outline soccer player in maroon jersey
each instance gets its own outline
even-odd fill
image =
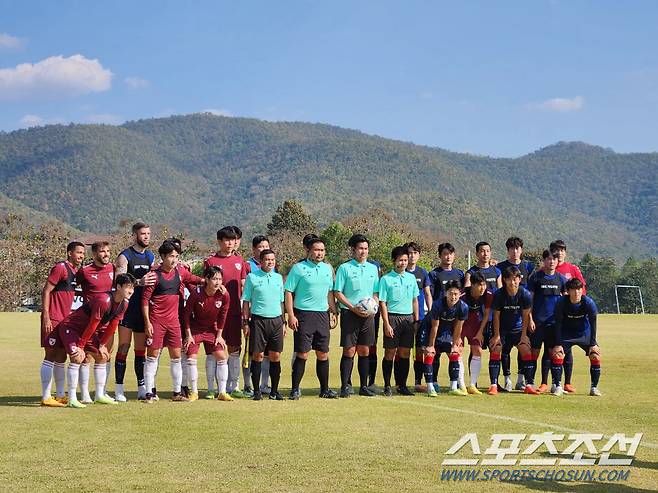
[[[246,395],[239,389],[240,361],[240,356],[242,341],[242,324],[240,299],[247,274],[247,264],[242,257],[234,254],[237,245],[238,235],[233,227],[227,226],[217,231],[218,252],[204,260],[204,269],[209,266],[217,266],[221,268],[223,275],[223,283],[229,294],[230,300],[224,332],[223,332],[229,354],[227,391],[234,397],[242,398]],[[245,381],[245,386],[249,385]]]
[[[76,392],[79,373],[79,366],[89,354],[95,360],[94,373],[96,388],[95,402],[101,404],[117,404],[114,400],[105,395],[104,390],[105,385],[107,362],[109,358],[109,351],[108,344],[125,312],[128,302],[134,291],[135,278],[128,274],[123,274],[118,277],[115,291],[103,295],[97,294],[68,316],[57,326],[56,337],[49,338],[48,343],[51,348],[63,346],[69,356],[70,362],[67,370],[68,378],[68,407],[79,408],[85,408],[84,404],[78,401]]]
[[[209,391],[207,397],[214,398],[213,388],[216,374],[219,390],[218,400],[229,401],[233,400],[226,392],[226,386],[228,374],[226,344],[222,335],[230,301],[229,292],[220,290],[222,283],[222,273],[220,267],[207,267],[204,271],[205,284],[192,289],[183,313],[183,324],[186,335],[184,340],[183,347],[187,355],[188,376],[191,386],[190,401],[198,400],[198,382],[197,355],[202,342],[207,353],[210,353],[215,360],[215,372],[207,375]]]
[[[57,263],[51,270],[42,291],[41,336],[41,345],[45,350],[45,355],[40,370],[42,392],[41,405],[52,407],[64,407],[66,403],[65,390],[65,369],[66,353],[63,348],[49,348],[47,342],[52,332],[56,330],[58,324],[70,314],[75,292],[75,276],[84,259],[85,251],[84,243],[74,241],[67,244],[67,260]],[[56,386],[56,398],[51,397],[51,381],[54,375]]]
[[[145,366],[145,386],[148,392],[143,402],[151,404],[155,400],[152,390],[155,386],[155,375],[157,371],[159,353],[162,348],[167,347],[170,355],[170,369],[173,382],[173,393],[172,401],[188,401],[181,393],[182,370],[181,363],[181,349],[182,345],[181,330],[179,315],[179,300],[182,295],[184,284],[203,284],[204,279],[194,275],[185,269],[177,268],[180,247],[169,241],[165,241],[160,247],[158,252],[162,260],[160,266],[155,269],[156,280],[153,285],[145,287],[142,296],[142,312],[144,319],[147,350],[147,356]]]

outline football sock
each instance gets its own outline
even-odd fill
[[[198,374],[197,359],[195,358],[188,357],[185,366],[187,367],[188,383],[191,387],[191,391],[198,394]]]
[[[489,371],[490,381],[492,385],[496,385],[498,382],[498,378],[500,373],[501,363],[501,355],[497,353],[491,353],[489,363]]]
[[[433,374],[433,361],[434,357],[430,356],[425,356],[423,360],[424,374],[425,380],[428,387],[432,385],[434,379]]]
[[[306,360],[299,357],[296,357],[293,364],[292,369],[292,390],[298,390],[305,371]]]
[[[505,376],[510,376],[511,374],[511,357],[510,353],[503,352],[501,356],[501,363],[504,377]]]
[[[96,363],[93,370],[94,374],[95,386],[95,398],[97,399],[103,396],[105,392],[104,391],[107,375],[107,368],[105,363]]]
[[[387,360],[385,357],[382,361],[382,371],[384,383],[385,387],[391,387],[391,377],[393,366],[393,360]]]
[[[181,393],[182,373],[182,367],[180,358],[171,358],[170,361],[170,372],[172,380],[174,393]]]
[[[349,383],[353,367],[353,357],[349,357],[344,355],[341,357],[340,366],[341,384],[341,388],[345,388]]]
[[[397,384],[401,386],[406,386],[409,372],[410,364],[410,359],[401,357],[394,363],[396,370],[396,374],[398,378]]]
[[[267,356],[262,362],[261,369],[261,388],[266,388],[268,385],[268,380],[270,372],[270,366],[271,362]]]
[[[532,357],[531,353],[526,355],[522,356],[522,370],[526,380],[526,384],[531,385],[533,384],[532,373]]]
[[[115,365],[115,384],[123,384],[125,376],[126,369],[127,363],[126,365],[127,354],[119,352],[116,354]]]
[[[251,381],[254,391],[258,391],[260,388],[261,371],[262,363],[261,361],[256,361],[252,359],[250,365]],[[245,384],[246,387],[246,381]]]
[[[573,371],[573,354],[570,349],[565,355],[563,362],[564,374],[565,385],[567,384],[571,384],[572,375]]]
[[[370,365],[368,356],[359,356],[357,364],[360,382],[360,387],[367,386],[369,374],[369,365]]]
[[[77,389],[79,377],[80,365],[75,363],[69,363],[67,370],[68,382],[68,395],[69,401],[77,401]]]
[[[155,378],[158,362],[158,357],[147,356],[145,360],[144,369],[144,384],[146,388],[148,393],[152,393],[152,390],[155,385]]]
[[[451,389],[456,389],[458,385],[460,363],[459,362],[459,354],[449,354],[449,366],[448,371],[451,384]]]
[[[271,382],[271,392],[278,392],[278,387],[280,379],[281,369],[281,365],[279,361],[275,362],[270,361],[268,367],[269,365],[269,375]],[[318,369],[318,377],[320,380],[320,385],[323,386],[322,380],[320,377],[320,372],[319,368],[322,366],[326,366],[326,378],[328,381],[328,360],[323,361],[318,361],[316,366]],[[326,365],[320,365],[320,363],[326,363]],[[326,381],[324,385],[327,385]]]
[[[205,364],[207,383],[207,388],[209,393],[214,393],[215,380],[217,369],[218,362],[213,355],[206,355]]]
[[[377,347],[376,345],[370,346],[369,351],[369,375],[368,384],[369,386],[374,385],[376,378],[377,369],[378,365],[377,356]]]
[[[526,383],[528,383],[534,386],[537,368],[537,357],[533,356],[532,355],[531,359],[528,364],[531,366],[529,368],[530,380],[526,379]]]
[[[541,384],[548,384],[548,375],[550,371],[551,367],[551,358],[548,350],[545,347],[542,354],[541,365]]]
[[[524,371],[523,373],[524,366],[524,362],[522,356],[518,350],[517,351],[517,383],[521,383],[523,378],[524,378]]]
[[[329,360],[316,360],[316,373],[320,386],[320,393],[326,392],[329,388],[328,382],[329,378]],[[280,371],[280,363],[276,363],[279,365],[279,373]],[[277,381],[277,387],[278,385],[278,379]]]
[[[51,383],[54,371],[54,363],[47,360],[43,360],[41,364],[40,371],[40,375],[42,395],[41,399],[44,401],[51,397]]]
[[[82,363],[79,367],[79,382],[82,400],[90,400],[89,390],[90,368],[88,363]]]
[[[187,363],[189,358],[185,352],[181,351],[181,366],[182,370],[181,387],[190,387],[190,382],[188,370],[189,370]]]
[[[440,353],[437,352],[433,358],[433,364],[432,362],[433,367],[432,370],[433,378],[433,382],[437,382],[438,380],[438,375],[440,367]]]
[[[248,362],[248,367],[246,368],[242,368],[243,384],[243,385],[245,389],[249,387],[251,382],[252,382],[251,367],[252,359],[253,358],[249,357]],[[261,363],[261,371],[262,369],[262,361]],[[260,381],[260,375],[259,377],[259,383]],[[258,390],[256,388],[252,390]]]
[[[228,365],[226,360],[219,360],[216,364],[216,374],[218,385],[218,393],[226,393],[227,388],[228,370]]]
[[[591,362],[590,368],[591,384],[592,387],[598,387],[600,376],[601,370],[600,366],[600,362],[596,361],[598,362]]]
[[[473,356],[470,359],[469,369],[470,377],[470,386],[476,386],[477,382],[481,369],[481,356]]]
[[[228,372],[227,391],[230,393],[239,388],[239,378],[241,370],[240,357],[240,353],[241,352],[237,351],[230,354],[228,360]]]
[[[424,371],[422,357],[422,353],[419,352],[416,356],[413,367],[414,371],[414,381],[415,385],[419,385],[422,383],[423,373]]]
[[[66,386],[65,385],[66,372],[65,363],[61,362],[55,362],[53,370],[56,388],[56,396],[61,398],[65,397]]]
[[[106,390],[107,382],[109,381],[111,373],[112,365],[111,359],[107,359],[109,360],[106,363],[106,376],[105,385],[103,391],[104,395],[106,394]]]
[[[465,370],[463,358],[460,356],[458,361],[459,363],[459,387],[464,388],[466,387],[465,382]]]
[[[559,386],[562,378],[563,366],[563,358],[553,358],[551,362],[551,370],[552,382],[554,386]]]
[[[134,351],[135,355],[134,364],[134,369],[137,381],[138,386],[145,386],[144,377],[145,354],[145,350],[136,350]]]

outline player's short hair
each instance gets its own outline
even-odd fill
[[[236,236],[237,234],[237,239],[241,239],[242,237],[242,230],[237,226],[233,226],[235,225],[229,227],[235,231]]]
[[[455,252],[455,248],[451,243],[447,242],[439,244],[437,251],[440,256],[444,250],[446,249],[450,252],[448,253],[453,253]]]
[[[556,256],[554,254],[555,252],[548,249],[545,249],[542,253],[542,259],[545,259],[549,257],[549,256],[552,257]]]
[[[269,245],[269,239],[267,236],[261,235],[256,235],[252,240],[252,247],[254,247],[254,248],[262,242],[265,241],[267,241]]]
[[[116,278],[116,285],[119,286],[123,286],[126,284],[130,284],[134,286],[138,283],[136,279],[132,274],[128,273],[121,273],[123,274],[119,274]]]
[[[158,252],[161,257],[163,257],[175,251],[180,254],[181,252],[180,246],[173,242],[169,240],[165,240],[159,248]]]
[[[97,252],[102,248],[107,247],[105,246],[110,246],[110,243],[107,241],[101,240],[103,241],[97,241],[93,243],[92,242],[91,248],[92,252],[96,253]]]
[[[179,238],[173,237],[169,238],[168,238],[164,241],[168,241],[172,243],[178,247],[178,252],[179,254],[182,253],[182,242]]]
[[[567,290],[575,289],[579,289],[583,288],[583,282],[576,278],[572,278],[566,282],[566,286]]]
[[[327,245],[324,239],[320,237],[318,237],[314,235],[314,237],[308,240],[305,244],[306,248],[310,250],[313,246],[313,245],[317,243],[322,243],[323,245]]]
[[[220,266],[206,266],[203,272],[203,276],[204,278],[209,279],[213,278],[216,274],[219,274],[221,278],[222,276],[223,278],[223,272]]]
[[[517,266],[512,265],[505,268],[502,273],[502,278],[505,279],[513,278],[517,277],[521,277],[521,273]]]
[[[149,225],[143,222],[138,222],[134,224],[131,226],[132,234],[135,234],[140,230],[144,228],[149,228]]]
[[[470,280],[472,285],[477,284],[486,283],[486,278],[479,272],[475,272],[470,275]]]
[[[271,249],[264,249],[264,250],[260,252],[259,257],[260,260],[262,261],[266,255],[272,254],[275,255],[275,252]]]
[[[405,244],[400,246],[397,246],[393,248],[391,254],[391,258],[393,261],[397,260],[400,256],[404,255],[408,255],[408,249]]]
[[[235,230],[232,226],[227,226],[222,228],[217,231],[217,240],[232,239],[238,239],[238,235]]]
[[[560,239],[550,242],[549,249],[552,253],[558,250],[565,250],[566,252],[566,245],[564,241]]]
[[[450,280],[445,284],[444,288],[444,292],[446,292],[446,294],[449,289],[454,289],[461,290],[461,284],[459,280],[456,279]]]
[[[408,250],[406,251],[412,250],[416,252],[421,253],[421,246],[417,243],[412,241],[407,243],[403,246]]]
[[[479,252],[480,248],[481,248],[484,246],[489,246],[491,249],[491,245],[488,242],[484,241],[480,241],[475,245],[475,249],[476,253]]]
[[[81,247],[85,248],[85,246],[82,242],[78,241],[73,241],[69,243],[68,242],[66,249],[67,252],[71,252],[76,249],[76,248],[81,246]]]
[[[523,248],[524,243],[522,239],[518,237],[514,236],[509,238],[508,238],[505,243],[506,249],[514,248],[519,247],[519,248]]]
[[[318,238],[318,236],[314,233],[308,233],[303,237],[302,242],[303,246],[308,249],[310,245],[310,242]]]
[[[357,244],[365,242],[369,245],[369,241],[365,235],[361,234],[354,234],[349,238],[348,242],[348,246],[352,248],[356,248]]]

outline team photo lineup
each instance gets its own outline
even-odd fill
[[[180,260],[182,242],[174,237],[152,246],[150,226],[140,221],[132,226],[133,244],[117,253],[106,240],[91,244],[92,262],[84,265],[86,244],[75,240],[66,245],[66,259],[52,267],[42,290],[41,343],[45,353],[40,369],[41,406],[83,408],[89,403],[112,405],[128,401],[124,386],[128,355],[132,346],[138,400],[149,405],[159,400],[156,382],[162,350],[168,349],[174,403],[205,399],[228,402],[237,399],[299,400],[302,394],[301,384],[310,352],[315,352],[319,397],[327,399],[421,394],[428,397],[494,395],[517,390],[529,395],[549,394],[555,397],[576,391],[571,382],[576,345],[589,359],[591,396],[600,396],[601,356],[596,339],[597,306],[586,294],[585,281],[578,267],[566,261],[566,243],[554,239],[543,252],[540,266],[522,259],[523,239],[513,236],[506,241],[507,259],[499,263],[492,260],[491,245],[484,240],[475,245],[476,263],[465,272],[455,267],[455,247],[443,242],[435,250],[440,264],[429,272],[418,265],[422,249],[415,241],[394,247],[389,255],[394,267],[387,273],[369,254],[369,239],[363,234],[353,234],[347,243],[352,256],[334,270],[326,260],[325,240],[312,233],[300,238],[307,255],[293,264],[285,276],[277,271],[277,255],[266,236],[256,236],[251,240],[252,256],[246,261],[239,252],[243,232],[234,225],[217,230],[217,252],[204,260],[201,271]],[[285,339],[292,330],[291,388],[286,398],[279,387]],[[334,391],[329,384],[330,337],[340,338],[340,388]],[[197,358],[202,348],[205,353],[206,386],[200,394]],[[442,353],[450,386],[440,387]],[[114,378],[114,397],[107,390],[111,374]],[[81,292],[82,304],[75,308],[76,291]],[[488,351],[488,380],[482,368]],[[382,337],[383,354],[378,353],[378,338]],[[94,397],[89,390],[93,367]],[[518,369],[516,383],[512,377],[512,366]]]

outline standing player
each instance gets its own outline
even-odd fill
[[[285,334],[285,321],[283,317],[284,304],[284,289],[282,276],[274,271],[276,261],[274,252],[268,248],[260,252],[260,270],[250,273],[247,277],[242,297],[243,307],[243,326],[248,328],[250,343],[252,350],[251,376],[254,393],[253,400],[262,400],[262,393],[260,389],[261,365],[266,350],[270,361],[270,377],[272,384],[269,400],[284,400],[278,390],[281,369],[280,360]]]
[[[68,377],[68,407],[79,408],[85,408],[85,404],[78,401],[76,393],[79,373],[79,366],[89,354],[95,359],[94,372],[96,388],[95,403],[104,404],[118,404],[113,400],[104,394],[107,361],[109,357],[109,350],[108,345],[127,307],[128,301],[134,290],[135,279],[126,273],[117,277],[116,290],[103,295],[97,294],[84,303],[81,307],[74,311],[59,324],[57,330],[57,337],[49,338],[49,343],[51,347],[63,346],[68,354],[70,361],[67,371]]]
[[[181,348],[182,344],[179,314],[179,300],[183,293],[183,287],[184,283],[197,284],[204,284],[204,279],[194,275],[185,269],[177,269],[179,251],[179,247],[172,242],[166,241],[160,247],[158,251],[162,261],[159,267],[154,270],[156,277],[155,283],[144,288],[142,299],[142,312],[144,320],[147,350],[147,356],[145,366],[145,385],[147,393],[144,403],[153,403],[155,399],[152,390],[155,386],[155,375],[157,371],[159,353],[164,347],[168,347],[170,358],[170,368],[173,385],[173,394],[172,401],[188,401],[181,393],[182,372],[181,361]]]
[[[520,286],[520,270],[516,267],[512,266],[507,268],[502,273],[504,288],[500,289],[494,294],[493,305],[493,333],[489,345],[491,353],[489,364],[489,369],[491,384],[487,394],[492,395],[497,394],[498,378],[500,370],[501,352],[503,358],[509,358],[512,348],[516,347],[520,353],[525,366],[531,355],[528,331],[532,301],[530,293]],[[505,387],[511,387],[510,371],[508,366],[505,374]],[[530,386],[526,386],[525,391],[530,394],[538,394],[537,390]]]
[[[548,371],[551,364],[551,348],[556,344],[551,339],[554,329],[555,320],[554,313],[556,303],[566,291],[566,279],[556,272],[557,258],[552,255],[549,250],[544,250],[542,254],[543,262],[543,269],[537,271],[530,276],[527,287],[531,294],[533,299],[532,317],[535,323],[535,329],[530,335],[532,354],[531,364],[525,379],[528,384],[533,385],[536,371],[536,363],[543,343],[544,349],[542,360],[542,381],[538,390],[541,394],[547,390]]]
[[[308,258],[293,265],[285,281],[285,306],[289,326],[294,332],[294,346],[295,358],[292,365],[292,385],[290,400],[297,400],[301,397],[300,384],[304,373],[309,351],[316,350],[316,372],[320,387],[320,398],[336,398],[338,394],[329,388],[329,352],[330,332],[332,325],[330,318],[335,320],[336,309],[333,291],[333,271],[330,265],[324,262],[326,251],[324,240],[316,237],[307,241]]]
[[[392,251],[391,257],[394,262],[394,268],[380,279],[379,288],[379,301],[384,332],[384,357],[382,363],[382,368],[384,380],[384,396],[392,396],[391,376],[395,359],[398,393],[402,395],[414,395],[406,386],[409,369],[409,363],[410,349],[413,344],[415,329],[418,325],[419,317],[419,291],[415,276],[407,271],[409,254],[407,245],[395,247]]]
[[[467,339],[470,346],[469,368],[470,372],[470,384],[466,389],[469,394],[478,395],[482,393],[477,389],[477,382],[481,369],[481,365],[482,349],[484,345],[484,334],[489,324],[490,315],[493,298],[493,294],[487,290],[487,286],[485,278],[478,272],[474,272],[470,277],[470,286],[460,298],[468,307],[468,317],[462,327],[461,334],[462,348],[464,345],[464,340]]]
[[[375,334],[374,315],[369,315],[360,308],[356,306],[362,299],[372,297],[378,303],[379,275],[377,267],[367,261],[369,249],[369,241],[363,234],[355,234],[349,239],[348,244],[352,251],[353,259],[340,265],[337,270],[334,286],[334,294],[341,306],[341,345],[343,349],[343,354],[340,365],[341,381],[341,388],[340,397],[350,397],[348,383],[351,377],[355,352],[359,354],[358,367],[360,382],[359,395],[371,397],[376,395],[367,387],[369,372],[369,348],[375,343]]]
[[[152,285],[155,281],[155,274],[150,272],[154,262],[154,254],[148,249],[151,234],[150,227],[142,222],[137,222],[132,226],[133,244],[121,252],[116,260],[115,269],[116,274],[129,273],[137,279],[135,290],[119,328],[119,344],[116,356],[115,367],[116,390],[115,397],[118,402],[126,402],[124,390],[124,380],[126,368],[126,361],[132,338],[134,338],[135,348],[134,370],[137,380],[137,399],[145,399],[146,391],[144,384],[144,367],[146,348],[144,330],[144,320],[141,310],[141,299],[144,286]]]
[[[228,393],[237,398],[245,397],[244,393],[239,389],[239,378],[241,366],[240,357],[242,338],[241,308],[240,301],[243,287],[247,274],[247,262],[240,256],[234,254],[238,239],[238,235],[233,227],[227,226],[217,231],[218,252],[204,260],[204,268],[210,266],[217,266],[221,268],[223,275],[223,282],[230,296],[230,302],[224,332],[224,337],[229,355],[228,366],[229,373],[227,387]],[[248,381],[244,385],[248,387]]]
[[[600,350],[596,340],[596,332],[597,306],[591,298],[583,294],[584,286],[578,278],[571,278],[566,284],[568,295],[562,297],[558,302],[555,309],[555,339],[557,344],[553,351],[553,363],[552,367],[554,387],[551,392],[555,395],[560,395],[559,384],[561,377],[560,359],[570,352],[573,346],[580,346],[590,358],[590,373],[591,381],[590,396],[601,396],[601,392],[598,390],[601,368]]]
[[[478,272],[484,277],[487,284],[487,289],[493,293],[502,287],[501,272],[497,267],[491,264],[491,245],[483,240],[475,245],[476,251],[477,263],[468,269],[465,275],[464,287],[469,287],[471,283],[470,281],[470,277],[473,273]]]
[[[186,363],[188,370],[188,376],[191,386],[190,401],[198,400],[198,379],[197,356],[201,343],[215,362],[215,367],[212,371],[208,371],[208,364],[206,371],[208,386],[207,398],[214,399],[214,379],[218,380],[218,399],[224,401],[230,401],[234,400],[226,392],[226,387],[228,372],[226,345],[222,334],[230,301],[228,292],[220,289],[222,285],[222,271],[217,267],[206,267],[203,275],[206,285],[196,287],[190,290],[190,295],[185,306],[183,314],[183,324],[186,334],[183,347],[188,357]]]
[[[40,370],[42,392],[41,405],[51,407],[64,407],[66,403],[65,390],[65,371],[66,351],[62,348],[50,348],[47,340],[56,335],[51,333],[57,330],[57,325],[70,314],[76,285],[75,276],[84,259],[85,251],[84,243],[74,241],[67,244],[67,260],[57,263],[51,270],[42,291],[41,336],[41,345],[45,350],[45,355]],[[51,381],[54,377],[56,386],[56,398],[51,397]]]
[[[465,278],[464,271],[453,267],[455,258],[455,249],[453,245],[447,242],[439,244],[438,249],[438,253],[440,261],[440,265],[428,273],[428,278],[430,285],[430,292],[432,300],[437,300],[445,297],[445,286],[449,281],[454,280],[458,281],[463,288]]]

